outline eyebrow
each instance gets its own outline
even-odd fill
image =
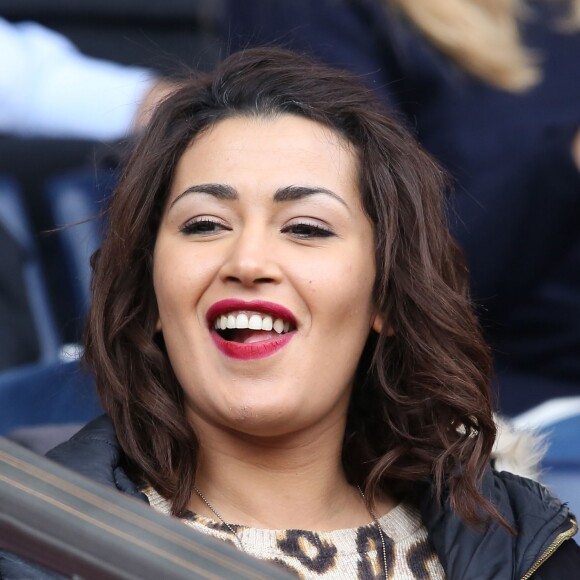
[[[235,200],[239,198],[238,192],[233,187],[221,184],[208,183],[208,184],[193,185],[189,187],[175,198],[170,204],[170,208],[174,206],[178,201],[187,195],[195,193],[202,193],[210,195],[220,200]]]
[[[337,194],[331,190],[321,187],[298,186],[293,185],[278,189],[275,193],[273,198],[275,202],[283,202],[299,200],[313,195],[320,194],[327,195],[341,203],[344,206],[350,211],[350,209],[346,202]]]
[[[316,187],[292,185],[277,189],[272,199],[276,202],[288,202],[303,199],[313,195],[321,194],[326,195],[334,199],[343,205],[350,213],[350,209],[346,202],[337,194],[331,190],[323,187]],[[195,193],[202,193],[210,195],[220,200],[234,201],[239,199],[239,195],[235,188],[222,184],[209,183],[205,184],[194,185],[188,188],[176,197],[170,205],[171,209],[179,200],[187,195]]]

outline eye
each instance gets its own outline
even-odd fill
[[[333,231],[326,227],[319,224],[311,223],[303,221],[305,222],[296,222],[288,225],[283,228],[281,233],[288,233],[294,237],[301,239],[322,238],[332,237],[336,235]]]
[[[215,234],[225,230],[231,230],[224,223],[214,218],[205,216],[201,216],[193,219],[184,224],[180,229],[181,232],[186,235],[199,235],[204,236]]]

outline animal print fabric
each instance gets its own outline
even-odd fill
[[[417,511],[403,502],[379,519],[384,535],[386,548],[387,574],[384,570],[382,546],[379,531],[374,523],[357,528],[337,530],[329,532],[316,532],[300,530],[276,530],[252,528],[236,525],[231,525],[240,539],[246,552],[260,559],[277,564],[298,578],[309,579],[355,579],[366,580],[375,579],[404,580],[442,580],[445,575],[437,556],[428,543],[426,530]],[[239,548],[239,544],[228,528],[221,523],[204,516],[188,512],[182,521],[198,531],[229,542]],[[170,503],[150,487],[144,490],[153,508],[165,514],[170,514]]]

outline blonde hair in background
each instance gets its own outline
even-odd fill
[[[572,0],[571,2],[570,13],[569,18],[562,23],[564,30],[569,31],[576,31],[580,29],[580,0]]]
[[[389,4],[394,4],[438,50],[449,57],[462,68],[474,76],[493,86],[512,92],[522,92],[539,82],[541,78],[540,57],[523,45],[519,32],[519,23],[528,10],[524,0],[384,0]],[[571,12],[561,28],[568,30],[577,29],[580,25],[580,0],[545,0],[549,2],[564,2],[568,4]]]

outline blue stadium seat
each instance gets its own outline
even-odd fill
[[[573,416],[568,417],[552,424],[545,429],[550,446],[543,461],[544,481],[559,497],[568,502],[572,511],[580,518],[580,413]]]
[[[543,476],[543,483],[559,497],[569,505],[571,511],[580,519],[580,463],[573,463],[567,464],[561,463],[557,465],[551,465],[548,463],[544,465],[545,472]]]
[[[65,363],[61,362],[49,364],[43,363],[29,365],[7,370],[0,373],[0,435],[5,435],[19,428],[50,424],[85,423],[102,412],[96,396],[93,377],[81,370],[78,360]]]
[[[22,198],[15,184],[7,179],[0,179],[0,222],[16,241],[23,250],[25,257],[22,273],[26,289],[28,302],[36,330],[39,346],[39,359],[44,362],[57,361],[61,342],[60,335],[50,300],[36,244]]]
[[[550,400],[515,418],[514,422],[517,428],[532,428],[545,435],[549,446],[542,463],[543,474],[542,482],[546,485],[564,501],[568,502],[571,510],[576,516],[580,517],[580,397],[567,397]]]
[[[89,304],[91,275],[90,258],[101,244],[103,223],[102,213],[106,206],[107,200],[116,183],[116,175],[109,170],[91,171],[81,170],[52,180],[48,183],[45,194],[55,225],[61,228],[58,234],[73,302],[70,313],[76,318],[83,318]]]

